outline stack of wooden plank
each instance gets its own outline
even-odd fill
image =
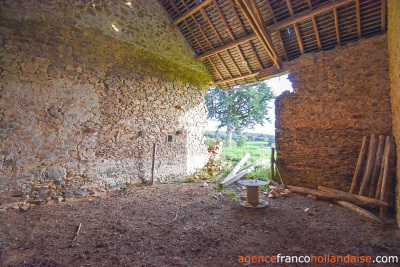
[[[372,134],[371,136],[364,136],[355,172],[349,193],[356,194],[382,200],[383,201],[390,204],[392,200],[391,196],[394,191],[395,161],[395,144],[393,136],[388,136]],[[387,207],[381,207],[380,210],[381,215],[385,215],[387,211]]]

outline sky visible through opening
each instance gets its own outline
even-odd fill
[[[264,126],[260,125],[256,125],[253,129],[244,129],[243,132],[256,133],[275,135],[275,99],[269,102],[269,107],[271,107],[268,115],[271,122],[265,121]],[[288,74],[286,74],[281,76],[269,79],[265,81],[272,90],[276,97],[277,96],[281,95],[284,91],[288,91],[293,92],[292,85],[288,78]],[[209,120],[205,130],[212,131],[216,131],[219,124],[218,121],[213,120]],[[226,132],[226,127],[220,128],[220,132]]]

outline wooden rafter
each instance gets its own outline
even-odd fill
[[[246,30],[236,10],[234,5],[233,0],[228,0],[228,2],[230,6],[233,11],[234,14],[236,18],[239,23],[239,24],[245,34],[246,32]]]
[[[202,34],[206,40],[208,44],[209,45],[210,45],[213,50],[214,48],[214,47],[208,38],[206,34],[202,28],[199,24],[199,23],[195,17],[193,16],[191,16],[194,21],[196,25],[199,29]]]
[[[252,42],[249,42],[250,47],[253,53],[255,58],[256,58],[257,63],[258,63],[261,70],[263,69],[263,67],[260,61],[253,45]]]
[[[227,55],[228,53],[229,57],[233,64],[235,68],[239,75],[243,75],[242,74],[236,63],[233,58],[229,50],[227,50]]]
[[[223,42],[221,38],[213,24],[206,13],[202,7],[200,10],[200,11],[203,17],[210,25],[214,33],[217,37],[221,44],[223,44]]]
[[[293,17],[283,20],[267,28],[271,33],[280,29],[301,21],[311,18],[330,9],[344,5],[355,1],[353,0],[341,0],[324,5],[312,10],[308,10],[298,14]],[[256,34],[250,34],[245,37],[239,39],[233,42],[229,43],[214,50],[203,54],[196,58],[200,60],[208,56],[221,52],[225,50],[233,47],[237,45],[245,43],[258,38]]]
[[[220,71],[219,70],[210,58],[207,57],[206,59],[210,62],[214,69],[217,71],[218,75],[222,81],[224,79]]]
[[[281,44],[282,50],[284,54],[286,60],[289,60],[285,47],[283,43],[283,41],[280,30],[277,31],[277,32],[280,44]]]
[[[256,34],[260,40],[267,52],[277,69],[280,69],[279,58],[274,48],[270,34],[264,22],[261,18],[261,15],[257,5],[253,0],[235,0],[241,10],[250,24]]]
[[[218,81],[211,83],[209,84],[213,85],[217,85],[219,84],[233,82],[239,80],[243,80],[247,78],[257,77],[255,76],[259,75],[259,72],[254,72],[256,73],[253,73],[245,75],[239,77],[235,77],[230,79]]]
[[[361,24],[360,13],[360,9],[359,0],[356,0],[356,10],[357,26],[358,38],[361,38]]]
[[[291,2],[291,0],[286,0],[286,1],[290,15],[293,16],[294,16],[294,12]]]
[[[214,0],[214,5],[216,8],[218,13],[221,18],[223,23],[227,30],[233,42],[234,40],[235,42],[235,38],[225,18],[222,11],[217,2],[217,0]]]
[[[277,22],[276,15],[275,17],[274,11],[270,3],[270,0],[266,0],[267,6],[270,14],[275,24]]]
[[[182,15],[171,24],[174,26],[175,26],[182,21],[186,19],[204,7],[210,4],[214,0],[204,0],[201,4],[197,5],[197,6],[186,13]]]
[[[315,36],[316,34],[316,38],[319,50],[323,49],[322,48],[322,47],[320,39],[318,30],[315,18],[313,15],[312,20],[313,25]]]
[[[334,8],[333,11],[334,12],[335,26],[336,32],[337,42],[339,46],[341,45],[340,36],[339,26],[338,19],[337,8]]]
[[[187,22],[188,21],[184,21],[186,28],[188,28],[188,29],[190,33],[194,38],[196,42],[203,51],[205,51],[205,50],[201,43],[190,28]]]
[[[382,0],[381,7],[381,26],[382,32],[384,32],[386,28],[386,0]]]
[[[238,45],[246,43],[257,38],[258,37],[254,34],[251,34],[247,36],[239,39],[238,39],[235,41],[225,45],[217,48],[216,49],[203,54],[197,57],[197,60],[200,60],[206,57],[217,54],[235,46]]]
[[[312,5],[311,0],[306,0],[308,6],[310,10],[312,9]]]
[[[242,61],[246,66],[246,67],[250,74],[251,72],[252,74],[252,71],[246,59],[245,59],[243,54],[238,44],[236,47],[236,48],[238,51]]]
[[[297,22],[296,24],[295,22],[294,27],[296,34],[296,36],[298,41],[299,47],[301,54],[304,54],[304,48],[303,43],[301,37],[300,31]]]
[[[228,67],[225,63],[222,58],[218,53],[217,56],[219,60],[222,64],[225,69],[228,73],[231,79],[232,77],[233,79],[233,76]]]

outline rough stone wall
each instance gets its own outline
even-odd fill
[[[397,220],[400,226],[400,155],[400,31],[399,33],[400,25],[400,1],[394,0],[388,0],[388,37],[389,59],[390,70],[391,92],[391,98],[393,121],[393,132],[396,140],[397,164],[397,168],[396,172],[397,178],[396,203],[397,209]]]
[[[316,188],[319,184],[345,190],[349,189],[356,164],[363,136],[373,133],[391,135],[392,131],[391,127],[390,88],[388,66],[387,40],[386,35],[380,35],[328,51],[305,55],[296,60],[289,62],[285,68],[290,69],[289,78],[292,82],[295,93],[285,93],[276,99],[276,139],[279,169],[288,184],[297,185]]]
[[[204,66],[194,60],[190,51],[177,29],[170,28],[168,19],[156,0],[146,1],[130,1],[130,7],[119,1],[1,1],[0,12],[0,202],[11,190],[22,191],[21,200],[59,198],[98,192],[110,188],[117,188],[128,183],[139,183],[150,180],[153,142],[157,144],[156,179],[164,181],[181,178],[207,162],[208,156],[202,137],[204,131],[206,111],[204,104],[205,85],[211,80]],[[115,31],[111,24],[117,27],[119,32]]]

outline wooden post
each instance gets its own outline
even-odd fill
[[[380,197],[381,200],[386,202],[390,204],[392,190],[393,178],[395,170],[395,145],[392,137],[390,137],[389,140],[389,146],[388,150],[389,152],[386,157],[384,161],[384,171],[383,175],[381,192]],[[380,210],[380,214],[382,215],[386,215],[387,209],[386,207],[381,207]]]
[[[389,151],[390,147],[389,145],[390,141],[390,136],[386,136],[385,146],[382,160],[380,173],[377,184],[375,197],[376,199],[380,199],[381,193],[382,183],[385,166],[386,163],[385,163],[389,155]]]
[[[153,149],[152,164],[152,168],[151,181],[151,185],[155,184],[154,183],[155,166],[156,154],[157,145],[155,142],[153,145]]]
[[[361,184],[359,194],[360,196],[364,196],[368,195],[369,191],[369,186],[370,186],[372,170],[374,165],[378,143],[377,135],[375,134],[371,134],[371,138],[369,146],[368,156],[364,174],[362,183]]]
[[[379,135],[379,139],[378,148],[376,154],[375,162],[372,174],[368,197],[374,197],[376,192],[377,184],[380,175],[382,160],[384,151],[385,143],[385,138],[387,138],[383,135]]]
[[[365,160],[367,155],[368,147],[368,136],[364,136],[362,142],[361,150],[360,151],[358,160],[355,172],[354,173],[353,179],[349,193],[350,193],[354,194],[356,191],[358,187],[360,182],[360,178],[362,177],[362,173],[364,165]]]
[[[274,177],[275,179],[274,175],[274,171],[275,165],[274,167],[275,161],[275,155],[274,157],[275,152],[275,148],[273,147],[271,147],[271,180],[273,181],[275,180]]]

